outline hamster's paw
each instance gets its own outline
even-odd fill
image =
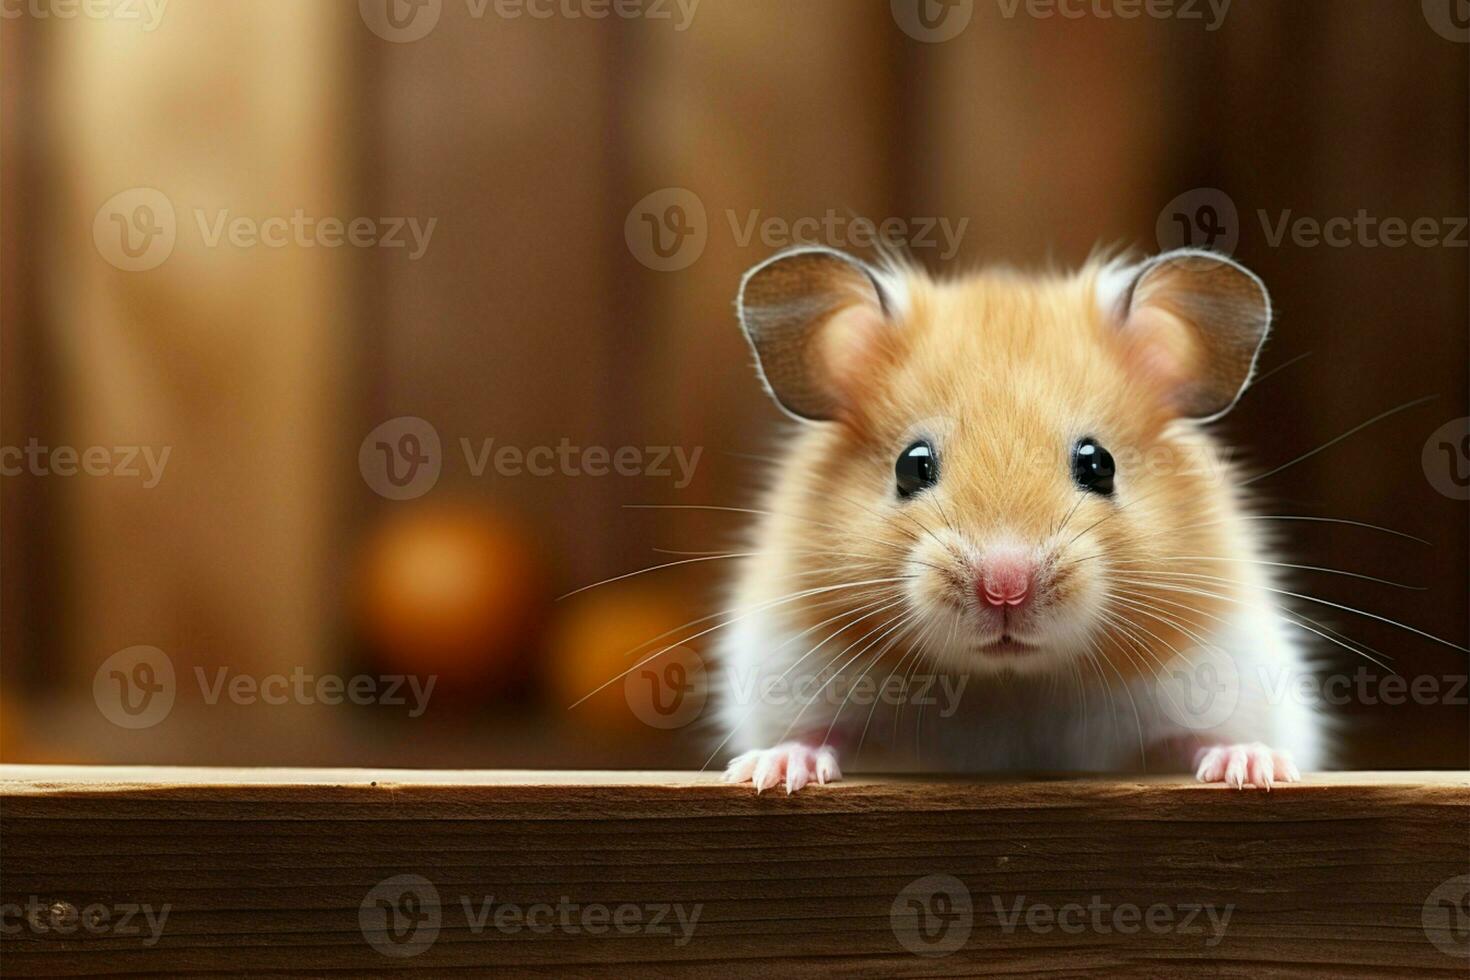
[[[786,742],[773,748],[748,751],[734,758],[726,768],[723,778],[725,782],[740,783],[751,782],[759,793],[783,783],[788,795],[796,792],[813,780],[820,784],[838,781],[842,778],[834,749],[829,744],[814,748],[799,742]]]
[[[1295,782],[1301,780],[1301,773],[1288,754],[1274,750],[1261,743],[1251,743],[1210,747],[1199,751],[1196,760],[1196,779],[1206,783],[1223,783],[1241,790],[1247,784],[1270,791],[1275,782]]]

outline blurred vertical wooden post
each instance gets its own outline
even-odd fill
[[[183,672],[195,664],[247,671],[314,665],[323,657],[330,606],[323,586],[333,517],[354,457],[338,451],[346,274],[358,249],[304,246],[292,230],[283,248],[213,238],[218,220],[346,216],[340,186],[350,146],[343,131],[344,32],[359,25],[354,6],[259,0],[249,3],[168,4],[160,21],[84,16],[43,20],[50,133],[46,142],[47,224],[37,229],[45,255],[42,287],[57,361],[58,445],[145,448],[153,454],[153,473],[141,453],[134,459],[139,475],[53,477],[60,524],[46,534],[66,570],[64,607],[49,616],[80,697],[100,661],[118,649],[139,643],[161,647]]]

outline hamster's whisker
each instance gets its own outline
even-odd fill
[[[1237,398],[1237,402],[1256,387],[1274,375],[1312,356],[1313,351],[1307,351],[1293,357],[1252,379],[1243,389]]]
[[[1063,519],[1057,526],[1055,530],[1050,533],[1049,537],[1058,537],[1066,527],[1087,496],[1085,492],[1077,493],[1077,498],[1073,505],[1066,513]]]
[[[1167,489],[1168,485],[1163,485],[1150,492],[1130,500],[1113,508],[1107,514],[1072,537],[1061,550],[1068,548],[1080,538],[1102,524],[1116,517],[1129,507],[1150,498]]]
[[[778,651],[798,639],[840,618],[861,613],[851,622],[843,624],[833,631],[789,666],[771,683],[779,684],[798,666],[833,638],[868,616],[880,614],[898,603],[901,599],[882,605],[883,600],[879,599],[853,610],[848,610],[824,621],[783,642],[773,653]],[[731,729],[716,747],[701,769],[707,768],[719,754],[732,737],[741,729],[756,709],[758,703],[757,699]],[[871,607],[879,604],[877,610]]]
[[[840,651],[817,672],[818,677],[831,671],[830,675],[818,690],[811,695],[788,725],[779,741],[786,741],[806,711],[846,667],[850,665],[867,650],[884,638],[893,629],[917,615],[917,611],[909,610],[887,619]],[[831,672],[832,664],[842,657],[851,649],[885,628],[889,631],[883,633],[863,647],[840,667]]]
[[[740,612],[746,609],[758,607],[759,603],[740,605],[695,618],[647,640],[624,652],[623,656],[628,656],[664,638],[689,627],[722,616]],[[808,608],[820,608],[833,604],[850,602],[853,597],[847,596],[839,596],[810,604]],[[794,572],[781,577],[804,577],[814,575],[828,574],[827,568]],[[787,596],[801,597],[811,593],[802,591],[797,593],[788,593]]]
[[[921,656],[925,656],[932,665],[934,658],[929,653],[928,644],[937,621],[932,618],[914,643],[921,651]],[[920,702],[915,724],[915,758],[916,764],[922,764],[922,748],[921,737],[925,702]]]
[[[919,538],[918,534],[906,528],[888,523],[886,515],[870,507],[843,494],[824,489],[823,498],[830,497],[862,510],[877,518],[887,526],[908,536],[911,541],[917,542]],[[815,490],[807,490],[806,497],[813,499],[818,499]],[[846,530],[837,529],[844,533],[850,533]]]
[[[1411,585],[1351,571],[1320,566],[1271,561],[1256,558],[1198,555],[1170,555],[1147,559],[1123,559],[1115,560],[1115,564],[1122,567],[1149,563],[1153,561],[1211,561],[1245,563],[1338,575],[1372,582],[1410,591],[1428,591],[1427,587]]]
[[[708,561],[749,557],[758,557],[761,552],[744,552],[740,553],[706,555],[662,563],[615,576],[574,589],[557,597],[556,602],[600,586],[611,584],[644,574],[670,568]]]
[[[1170,624],[1184,633],[1192,640],[1202,646],[1209,646],[1208,641],[1198,634],[1192,632],[1183,625],[1183,613],[1174,614],[1167,609],[1162,608],[1160,604],[1166,604],[1185,611],[1202,615],[1228,626],[1229,621],[1185,603],[1175,602],[1160,597],[1148,592],[1112,586],[1107,590],[1110,597],[1121,599],[1126,598],[1160,614],[1170,616]],[[1208,630],[1207,626],[1189,618],[1189,625],[1201,630]]]
[[[1384,616],[1355,607],[1330,601],[1319,597],[1263,585],[1253,585],[1249,587],[1327,606],[1352,613],[1397,627],[1461,652],[1470,653],[1470,649],[1453,642]],[[1182,579],[1206,580],[1220,583],[1237,584],[1231,579],[1199,573],[1190,573],[1176,572],[1171,573],[1153,572],[1154,575],[1173,576]]]
[[[906,580],[907,576],[901,576],[819,587],[758,604],[752,609],[739,616],[664,647],[605,682],[569,706],[568,710],[573,709],[602,690],[676,646],[689,642],[770,608],[812,595],[878,584],[883,584]]]
[[[785,514],[765,509],[716,505],[676,504],[622,504],[623,509],[652,510],[692,510],[735,513],[798,520],[840,532],[845,530],[837,526],[792,514]]]
[[[1199,636],[1176,621],[1148,610],[1139,602],[1115,593],[1110,596],[1114,602],[1121,603],[1126,607],[1120,613],[1132,613],[1151,618],[1166,627],[1178,630],[1187,638],[1197,643],[1204,643]],[[1171,643],[1156,634],[1141,623],[1129,621],[1125,614],[1121,619],[1131,628],[1140,631],[1167,648],[1187,665],[1193,668],[1194,664],[1187,656]],[[1168,666],[1159,658],[1159,667]]]
[[[842,711],[851,699],[857,685],[866,677],[868,673],[893,647],[904,634],[898,633],[881,648],[877,650],[857,677],[848,688],[848,692],[836,711],[823,737],[823,744],[827,743]],[[876,705],[877,698],[876,694],[874,700]]]
[[[1116,700],[1113,695],[1111,684],[1103,673],[1098,661],[1102,657],[1095,638],[1089,637],[1086,642],[1086,661],[1092,668],[1102,685],[1108,696],[1109,704],[1108,715],[1112,722],[1113,733],[1116,738],[1118,728]]]
[[[1432,542],[1410,534],[1380,525],[1361,521],[1308,515],[1237,515],[1229,521],[1214,521],[1182,526],[1174,529],[1176,531],[1191,530],[1199,528],[1224,525],[1234,520],[1319,522],[1358,527],[1377,531],[1416,542],[1426,546],[1433,546]]]
[[[1283,622],[1307,631],[1366,659],[1394,673],[1392,667],[1345,641],[1350,638],[1299,612],[1284,607],[1279,610]],[[1236,597],[1205,590],[1196,585],[1184,586],[1156,581],[1151,582],[1128,580],[1152,589],[1165,590],[1208,597],[1234,603],[1247,608],[1256,609],[1265,608]],[[1359,641],[1353,640],[1356,644],[1381,657],[1391,660],[1392,658]]]
[[[858,764],[867,733],[874,717],[877,705],[881,699],[881,693],[885,688],[889,680],[893,678],[911,656],[917,656],[917,647],[910,646],[905,651],[879,685],[856,747],[854,755],[854,768]],[[895,712],[899,707],[895,705]]]
[[[1162,679],[1159,674],[1158,670],[1146,664],[1158,685],[1157,689],[1165,695],[1176,708],[1182,707],[1178,703],[1169,687],[1161,683]],[[1167,669],[1167,665],[1163,663],[1160,659],[1153,655],[1146,644],[1134,636],[1133,641],[1137,646],[1158,661],[1160,669]],[[1114,620],[1113,625],[1117,628],[1124,630],[1126,635],[1133,635],[1121,621]]]
[[[1248,486],[1277,474],[1323,451],[1381,420],[1436,399],[1439,395],[1428,395],[1406,402],[1379,414],[1355,426],[1314,449],[1268,471],[1243,481],[1242,486]]]
[[[1141,720],[1138,710],[1136,701],[1133,696],[1129,685],[1116,666],[1110,659],[1103,657],[1103,661],[1117,676],[1124,691],[1128,698],[1134,714],[1139,743],[1140,755],[1144,768],[1147,767],[1146,747],[1143,735]],[[1129,656],[1130,662],[1133,657]]]
[[[896,747],[898,743],[899,729],[902,713],[908,702],[908,698],[904,697],[895,709],[892,729],[890,737],[890,744]],[[920,665],[922,655],[916,655],[902,679],[903,691],[909,691],[914,673]],[[918,647],[913,647],[913,648],[916,652]]]

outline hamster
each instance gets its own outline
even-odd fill
[[[989,271],[945,281],[891,258],[876,266],[827,247],[801,247],[778,254],[749,271],[741,282],[737,311],[767,392],[798,424],[786,439],[755,514],[752,545],[733,574],[734,616],[718,645],[714,685],[731,782],[792,791],[840,779],[843,770],[1189,772],[1204,782],[1268,790],[1322,764],[1323,722],[1311,706],[1278,693],[1306,669],[1299,621],[1275,599],[1266,544],[1248,517],[1229,458],[1201,426],[1225,413],[1249,383],[1272,317],[1270,299],[1260,279],[1226,256],[1187,248],[1137,262],[1096,259],[1070,275]]]

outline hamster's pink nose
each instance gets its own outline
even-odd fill
[[[982,601],[994,607],[1018,607],[1024,604],[1032,594],[1034,569],[1032,561],[1017,552],[1000,552],[987,555],[981,563],[977,594]]]

